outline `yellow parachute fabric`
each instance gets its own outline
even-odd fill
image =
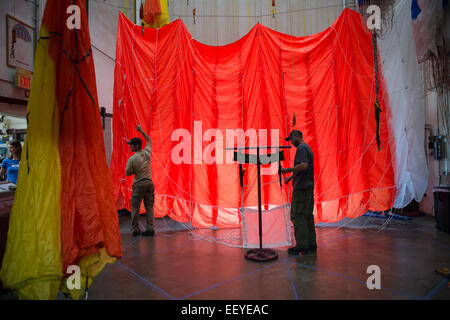
[[[78,265],[81,271],[81,277],[80,289],[69,289],[67,282],[71,280],[69,276],[66,280],[61,288],[61,291],[66,294],[70,294],[71,298],[75,300],[80,300],[83,296],[86,289],[86,285],[88,289],[96,276],[103,270],[104,266],[108,263],[114,263],[117,259],[109,256],[103,247],[99,252],[82,258],[79,262]],[[86,284],[86,278],[88,280]]]
[[[61,173],[58,134],[59,127],[58,110],[55,94],[55,64],[48,54],[49,41],[38,41],[35,57],[35,66],[30,98],[27,106],[28,122],[27,134],[18,175],[18,187],[15,194],[15,199],[10,218],[6,250],[0,272],[0,278],[5,286],[14,290],[20,299],[56,299],[62,278],[61,231],[61,206],[60,202],[61,182]],[[48,31],[42,25],[39,37],[49,37]]]
[[[168,9],[168,4],[167,0],[160,0],[161,12],[161,14],[156,15],[152,24],[149,24],[142,20],[142,23],[144,27],[159,28],[168,24],[169,24],[169,19],[170,17]],[[146,1],[150,1],[152,0],[148,0]]]

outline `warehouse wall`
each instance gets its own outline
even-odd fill
[[[107,113],[112,114],[112,97],[114,77],[114,64],[118,14],[119,10],[134,21],[135,17],[135,7],[134,0],[88,0],[89,24],[96,74],[99,104],[100,107],[105,107]],[[25,90],[14,86],[14,76],[17,69],[7,66],[6,59],[6,14],[8,14],[37,29],[35,35],[39,35],[39,29],[47,0],[0,0],[0,23],[2,31],[0,35],[0,69],[0,96],[23,100],[25,104],[28,99],[25,94]],[[0,113],[18,115],[24,117],[26,113],[26,105],[0,103]],[[112,135],[111,126],[111,118],[107,118],[104,133],[108,161],[110,157]]]
[[[28,99],[25,93],[25,90],[14,86],[14,77],[17,69],[7,66],[7,43],[6,20],[6,16],[9,15],[34,28],[39,24],[39,6],[35,12],[34,0],[0,0],[0,23],[1,27],[0,38],[0,97],[6,97],[25,101]],[[26,106],[22,104],[14,104],[0,103],[0,112],[23,116],[26,114]],[[41,1],[37,0],[37,4]]]
[[[134,1],[128,0],[110,0],[106,1],[100,0],[89,0],[89,26],[97,80],[99,107],[105,107],[107,113],[112,113],[113,90],[116,43],[118,15],[121,10],[130,20],[135,21],[135,8]]]
[[[276,0],[274,12],[272,5],[272,0],[250,0],[246,1],[238,0],[168,0],[170,20],[182,19],[187,28],[195,39],[203,43],[211,45],[222,45],[234,42],[246,34],[254,27],[256,23],[260,23],[276,31],[297,36],[303,36],[317,33],[329,27],[340,14],[345,6],[355,8],[354,1],[332,0]],[[194,7],[196,11],[195,24],[193,14]]]
[[[112,114],[114,78],[115,59],[117,28],[119,10],[131,20],[135,21],[136,10],[134,0],[89,0],[88,8],[89,26],[94,59],[99,107],[104,107],[108,115],[105,119],[104,134],[104,138],[108,164],[110,160],[112,149],[112,119],[110,115]]]

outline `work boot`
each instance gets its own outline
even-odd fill
[[[292,247],[287,250],[288,254],[293,255],[298,255],[300,254],[305,255],[309,252],[308,251],[307,249],[299,249],[295,247]]]

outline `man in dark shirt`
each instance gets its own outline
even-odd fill
[[[281,171],[284,174],[289,172],[293,172],[292,176],[286,179],[286,183],[293,178],[293,190],[291,208],[291,219],[293,223],[296,243],[294,247],[288,249],[288,253],[293,255],[306,254],[310,251],[315,252],[317,248],[316,243],[316,238],[314,218],[313,214],[314,202],[314,158],[311,148],[304,142],[302,132],[298,130],[293,130],[285,140],[291,142],[297,149],[294,161],[294,167],[290,168],[282,168]]]

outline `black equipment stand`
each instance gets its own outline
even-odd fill
[[[267,248],[263,248],[262,239],[262,216],[261,183],[261,168],[260,149],[277,149],[277,154],[264,155],[270,158],[269,162],[263,164],[275,162],[279,162],[279,169],[278,171],[280,179],[280,187],[281,185],[281,161],[284,160],[284,151],[278,151],[278,149],[286,149],[291,148],[291,146],[257,147],[242,147],[226,148],[226,150],[235,150],[234,155],[234,161],[239,162],[239,172],[241,188],[243,188],[243,180],[244,172],[242,168],[242,163],[251,163],[257,165],[258,189],[258,212],[259,234],[259,248],[251,249],[245,253],[245,258],[254,261],[260,262],[271,261],[277,259],[278,255],[275,250]],[[249,150],[250,149],[257,149],[256,159],[254,155],[240,153],[236,150]],[[273,159],[274,155],[276,159]]]

